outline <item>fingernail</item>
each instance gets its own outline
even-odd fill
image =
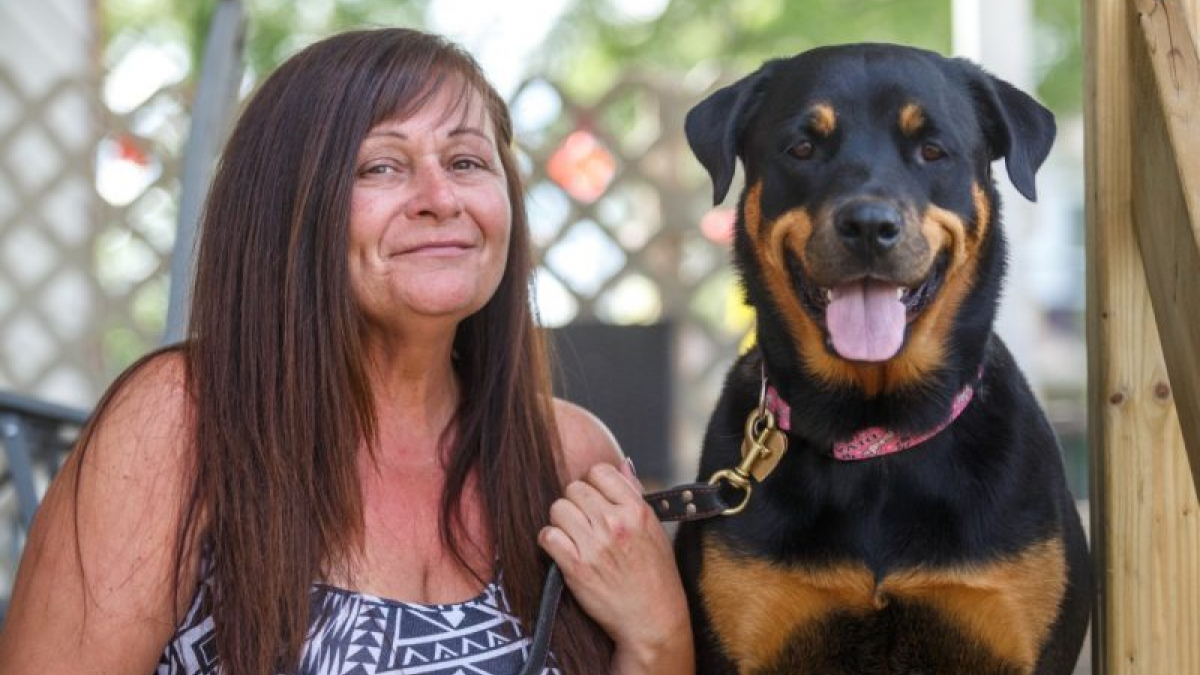
[[[636,468],[632,459],[630,456],[626,456],[625,461],[631,473],[635,477],[637,477],[637,473]]]

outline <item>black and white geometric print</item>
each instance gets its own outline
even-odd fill
[[[195,598],[161,657],[155,675],[205,675],[218,672],[213,625],[208,599],[209,583],[206,581],[201,583]]]
[[[512,614],[500,583],[493,581],[475,598],[459,604],[425,605],[395,601],[323,585],[313,586],[313,627],[295,675],[516,675],[528,656],[529,640]],[[213,621],[206,608],[207,583],[203,583],[194,602],[160,660],[156,675],[198,675],[221,672],[213,650]],[[552,664],[541,675],[562,675]]]

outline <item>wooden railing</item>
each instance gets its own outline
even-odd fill
[[[1188,675],[1200,673],[1200,506],[1196,500],[1200,474],[1200,59],[1197,55],[1195,0],[1083,0],[1087,83],[1088,316],[1090,440],[1092,451],[1092,543],[1099,585],[1092,635],[1095,671],[1103,675]]]

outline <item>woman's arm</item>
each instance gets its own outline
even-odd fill
[[[76,449],[48,490],[29,533],[0,640],[0,671],[6,675],[77,673],[116,674],[152,672],[182,613],[194,594],[197,574],[195,550],[184,559],[185,579],[177,586],[172,575],[181,509],[191,481],[191,404],[187,393],[182,356],[172,352],[151,360],[125,381],[98,422],[83,460]]]
[[[686,602],[669,539],[654,514],[641,497],[642,488],[611,434],[598,419],[579,407],[558,400],[556,411],[569,480],[562,498],[551,506],[550,525],[539,534],[539,542],[559,565],[568,586],[585,611],[602,626],[616,644],[611,671],[615,675],[694,673],[692,635]]]

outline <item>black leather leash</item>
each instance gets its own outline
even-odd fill
[[[661,522],[678,522],[706,519],[729,513],[733,510],[720,493],[725,486],[721,482],[684,484],[660,491],[647,493],[643,496]],[[557,611],[564,587],[561,571],[556,564],[551,563],[540,600],[537,621],[532,637],[529,658],[519,675],[541,675],[548,653]]]

